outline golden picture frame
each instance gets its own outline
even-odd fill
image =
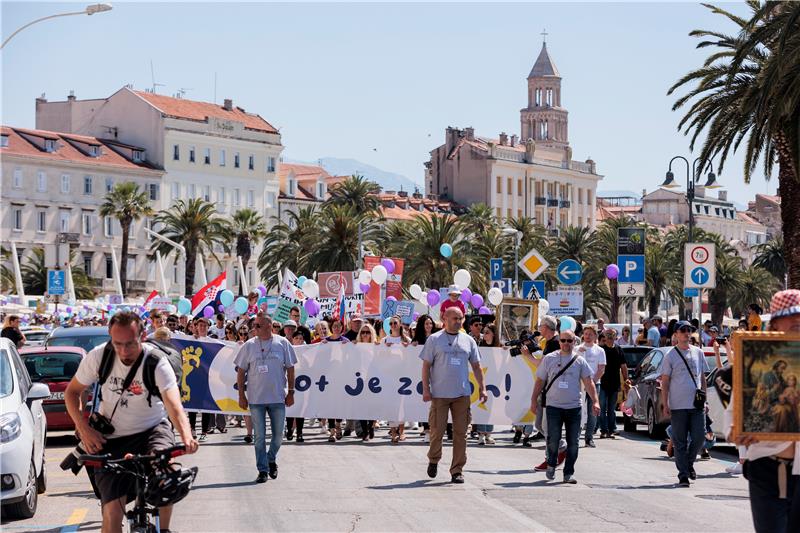
[[[796,441],[800,440],[800,359],[800,334],[777,332],[736,332],[732,335],[733,349],[733,386],[732,397],[734,416],[732,435],[733,441],[741,436],[757,438],[762,441]]]
[[[501,329],[500,336],[502,341],[513,340],[518,339],[520,331],[526,329],[532,332],[536,330],[538,323],[538,300],[529,300],[514,298],[504,298],[499,307],[499,321],[501,325]]]

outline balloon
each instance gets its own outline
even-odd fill
[[[465,304],[470,304],[473,293],[468,288],[464,288],[460,297],[460,300]]]
[[[397,301],[396,297],[392,296],[389,296],[385,299],[388,301],[396,302]]]
[[[359,274],[358,279],[359,283],[363,285],[367,285],[371,282],[372,278],[372,277],[371,273],[367,270],[362,270]]]
[[[66,306],[66,312],[69,314],[71,314],[73,310],[72,307],[68,306],[67,308]]]
[[[417,321],[419,319],[420,315],[420,313],[416,312],[415,311],[412,315],[412,319],[413,321]]]
[[[130,312],[130,307],[126,306],[124,306],[122,310],[127,313],[128,312]]]
[[[394,273],[395,269],[395,264],[393,260],[389,258],[384,258],[382,259],[381,260],[381,265],[386,269],[387,273],[391,274]]]
[[[246,298],[241,296],[236,299],[234,303],[234,307],[235,311],[239,314],[246,314],[248,307],[248,303]]]
[[[438,291],[434,290],[429,290],[426,297],[427,304],[432,307],[438,304],[440,300],[440,295]]]
[[[487,294],[487,298],[492,305],[497,306],[502,302],[503,298],[503,294],[501,290],[496,287],[492,287]]]
[[[204,317],[209,319],[215,314],[213,306],[209,305],[203,309],[203,315]]]
[[[228,307],[233,304],[234,300],[234,293],[230,290],[224,290],[220,295],[220,303],[226,307]]]
[[[563,316],[559,318],[560,326],[560,331],[570,330],[574,332],[577,324],[574,318],[567,316]]]
[[[538,302],[538,307],[539,317],[546,315],[549,311],[550,307],[548,301],[545,299],[540,299]]]
[[[409,292],[413,299],[419,299],[422,293],[422,289],[417,283],[413,284],[409,287]]]
[[[383,329],[386,333],[387,335],[389,334],[391,330],[390,325],[391,317],[387,317],[383,322]]]
[[[463,269],[458,269],[454,275],[454,284],[461,289],[466,289],[470,285],[471,281],[471,274],[467,270]]]
[[[266,297],[262,297],[258,299],[257,304],[260,306],[262,304],[268,303],[269,301]]]
[[[479,294],[473,294],[471,298],[471,306],[477,309],[484,305],[484,298]]]
[[[360,283],[359,286],[360,289],[363,294],[367,294],[371,287],[371,284],[369,283]]]
[[[310,298],[305,301],[304,305],[304,309],[305,309],[309,316],[316,316],[320,310],[320,306],[316,300]]]
[[[179,314],[184,315],[191,313],[191,301],[184,297],[179,300],[177,305]]]
[[[319,286],[317,282],[313,280],[308,279],[302,284],[302,289],[307,298],[317,298],[319,295]]]
[[[617,279],[619,274],[619,267],[615,264],[611,263],[613,264],[609,264],[606,268],[606,275],[608,279]]]
[[[225,309],[225,306],[221,304],[217,306],[217,311],[221,313],[224,313]]]
[[[427,291],[423,291],[420,295],[419,299],[418,299],[423,305],[427,305],[427,296],[428,292]]]
[[[372,280],[379,285],[383,285],[386,280],[388,276],[388,272],[386,268],[382,265],[377,265],[371,270]]]
[[[446,258],[450,258],[452,256],[453,250],[451,245],[447,243],[445,243],[441,245],[439,250],[441,255]]]
[[[478,312],[478,314],[483,315],[488,315],[492,314],[491,310],[487,307],[485,306],[481,306]]]
[[[257,289],[262,297],[266,296],[267,292],[267,290],[265,286],[263,285],[259,285],[257,288]]]
[[[298,286],[302,288],[304,284],[307,280],[308,278],[305,276],[299,276],[297,280],[297,286]]]

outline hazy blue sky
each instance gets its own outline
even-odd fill
[[[593,158],[604,177],[599,190],[651,190],[662,182],[668,160],[675,154],[689,155],[688,140],[675,130],[679,115],[670,110],[674,98],[665,95],[672,82],[704,59],[687,33],[697,27],[731,31],[727,21],[694,3],[667,3],[351,4],[177,3],[115,2],[113,11],[92,16],[65,17],[37,24],[19,34],[2,52],[2,123],[25,127],[35,126],[34,99],[44,92],[49,100],[63,100],[71,89],[80,98],[106,97],[130,82],[139,90],[151,86],[150,60],[154,65],[158,92],[171,95],[186,87],[186,98],[214,101],[214,73],[217,77],[217,101],[231,97],[235,104],[260,114],[281,129],[286,158],[311,161],[324,156],[351,157],[421,182],[429,150],[442,143],[446,126],[474,126],[478,135],[496,137],[499,132],[519,133],[519,110],[526,105],[526,78],[541,48],[543,27],[548,31],[548,48],[563,78],[562,103],[570,112],[570,142],[576,159]],[[2,2],[3,36],[36,17],[82,8],[85,4]],[[757,193],[774,193],[778,178],[766,183],[759,173],[750,186],[743,185],[740,157],[727,164],[719,180],[729,188],[729,198],[743,204]],[[743,4],[727,4],[728,8],[744,13]],[[685,171],[679,167],[675,175],[685,183]]]

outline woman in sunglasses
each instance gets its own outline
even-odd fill
[[[225,327],[225,338],[224,340],[232,342],[236,342],[238,338],[237,339],[237,334],[236,329],[234,324],[228,323]]]
[[[390,330],[387,336],[382,340],[382,344],[389,346],[400,344],[405,347],[409,345],[410,341],[404,334],[401,325],[401,320],[399,316],[395,315],[389,319],[389,324]],[[389,433],[393,444],[406,440],[404,433],[405,421],[389,421]]]
[[[374,328],[368,323],[364,323],[359,330],[358,334],[353,344],[378,345],[379,343]],[[375,420],[361,420],[360,423],[362,435],[362,442],[367,442],[374,439],[374,428]]]

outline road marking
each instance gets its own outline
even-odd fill
[[[76,508],[67,520],[65,526],[61,528],[60,533],[66,533],[77,532],[79,527],[81,523],[84,519],[87,513],[88,509],[86,508]]]

